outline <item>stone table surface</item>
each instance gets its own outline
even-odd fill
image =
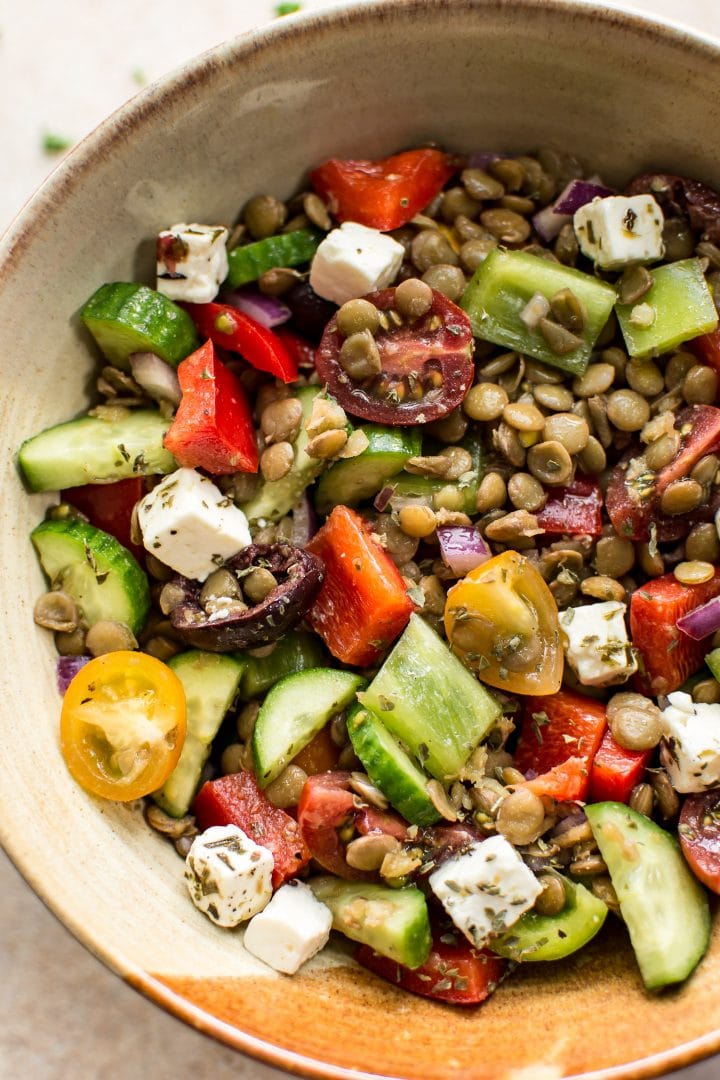
[[[143,82],[155,79],[200,51],[274,17],[272,0],[127,0],[113,5],[89,0],[0,0],[0,229],[4,228],[57,161],[42,149],[46,132],[77,140],[134,93]],[[99,1077],[129,1080],[145,1075],[185,1080],[204,1076],[219,1080],[280,1080],[282,1074],[215,1043],[149,1004],[84,950],[29,889],[4,855],[0,855],[0,1080],[94,1080]],[[720,38],[720,3],[716,0],[634,0],[634,8],[680,22]],[[718,1058],[676,1074],[684,1080],[713,1080],[720,1077]],[[333,0],[303,0],[303,10],[327,7]]]

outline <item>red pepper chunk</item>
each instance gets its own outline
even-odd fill
[[[709,333],[701,335],[692,340],[687,343],[687,348],[699,359],[711,367],[720,375],[720,328]]]
[[[142,546],[133,543],[131,539],[131,519],[134,506],[145,495],[145,479],[141,475],[103,484],[88,484],[64,490],[62,494],[62,501],[68,503],[86,516],[92,525],[112,535],[139,560],[144,559],[144,550]]]
[[[652,755],[652,751],[637,751],[625,749],[618,744],[609,729],[604,736],[591,767],[589,797],[590,802],[612,801],[624,803],[628,803],[634,787],[641,782],[646,767]]]
[[[345,663],[367,667],[376,662],[384,650],[404,629],[414,609],[399,571],[387,553],[372,537],[369,525],[354,511],[345,506],[337,506],[307,546],[307,550],[323,560],[326,570],[325,579],[307,618],[313,630],[321,636],[333,656]]]
[[[254,842],[272,852],[274,859],[272,886],[276,888],[299,873],[308,863],[311,857],[296,821],[282,809],[274,807],[259,789],[252,772],[240,772],[206,782],[196,796],[192,810],[202,831],[213,826],[236,825]]]
[[[272,374],[286,383],[294,381],[298,375],[297,365],[283,342],[277,335],[243,312],[229,305],[215,303],[199,304],[183,303],[183,307],[193,320],[201,337],[210,339],[214,344],[233,352],[239,353],[253,368]]]
[[[560,799],[586,799],[588,790],[591,764],[598,750],[606,728],[606,706],[598,701],[567,690],[562,690],[554,695],[530,698],[524,703],[519,738],[515,754],[516,767],[523,772],[531,770],[541,775],[529,782],[538,789],[544,781],[542,793]],[[553,776],[544,776],[557,769]]]
[[[544,507],[537,514],[538,526],[550,534],[586,535],[599,536],[602,531],[602,513],[603,499],[600,485],[591,477],[577,476],[568,487],[554,490],[550,493]]]
[[[720,568],[716,568],[713,577],[708,581],[695,585],[684,585],[671,573],[655,578],[633,592],[630,605],[630,628],[633,645],[639,650],[642,660],[641,672],[634,678],[638,689],[651,696],[670,693],[680,688],[687,678],[701,668],[708,648],[706,640],[696,641],[680,631],[676,624],[678,618],[720,594]]]
[[[208,341],[178,366],[178,375],[182,392],[182,399],[173,422],[164,439],[164,445],[173,454],[179,465],[192,468],[199,467],[215,475],[258,471],[258,453],[251,411],[243,388],[236,376],[216,358],[212,341]]]
[[[457,170],[459,163],[452,157],[438,150],[427,148],[403,152],[379,161],[330,159],[313,171],[310,177],[313,187],[326,201],[331,212],[340,222],[351,221],[383,231],[393,230],[405,224],[430,203]]]

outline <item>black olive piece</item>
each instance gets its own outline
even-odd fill
[[[291,310],[293,318],[292,327],[307,338],[314,344],[318,344],[328,323],[338,309],[336,305],[320,297],[312,288],[308,282],[301,282],[295,286],[283,296],[283,300]]]
[[[214,652],[224,652],[256,647],[274,642],[301,621],[312,604],[325,576],[324,563],[315,555],[285,542],[271,545],[251,545],[223,564],[225,569],[237,574],[241,585],[244,572],[261,566],[272,572],[279,582],[261,602],[241,612],[207,615],[200,603],[201,584],[183,577],[177,577],[174,581],[183,591],[184,597],[170,612],[171,623],[186,642],[196,648]]]
[[[720,193],[703,182],[674,174],[644,173],[634,178],[626,188],[626,194],[631,195],[646,193],[652,194],[668,216],[686,215],[692,228],[702,233],[705,238],[715,244],[720,243]]]

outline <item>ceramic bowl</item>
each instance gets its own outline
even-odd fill
[[[222,46],[147,90],[79,145],[19,217],[0,249],[0,434],[3,471],[0,540],[4,631],[0,757],[0,837],[26,879],[78,938],[127,981],[189,1023],[265,1061],[312,1076],[488,1080],[528,1077],[640,1077],[670,1069],[720,1049],[720,933],[699,970],[682,989],[656,997],[644,993],[624,934],[611,928],[577,957],[556,965],[526,964],[480,1010],[458,1011],[406,995],[353,966],[346,952],[329,950],[292,979],[276,976],[243,951],[242,936],[217,930],[187,902],[179,858],[132,808],[92,800],[71,782],[58,751],[58,704],[51,637],[32,625],[32,604],[44,584],[27,538],[49,499],[26,496],[15,470],[14,455],[23,438],[83,410],[94,357],[73,313],[103,280],[151,279],[151,241],[158,228],[179,220],[232,221],[246,198],[260,191],[289,196],[309,165],[330,156],[377,156],[433,138],[454,149],[498,148],[519,152],[543,144],[569,148],[610,181],[620,181],[647,167],[664,167],[720,184],[716,139],[720,124],[720,52],[712,43],[616,10],[557,0],[405,0],[365,3],[289,20]]]

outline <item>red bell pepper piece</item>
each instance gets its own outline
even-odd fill
[[[720,374],[720,328],[710,332],[711,333],[701,335],[686,343],[686,347],[699,359],[711,367]]]
[[[340,222],[351,221],[383,231],[393,230],[405,224],[430,203],[457,170],[459,161],[436,149],[419,149],[403,152],[379,161],[330,159],[313,171],[310,177],[313,187],[326,201],[331,212]]]
[[[684,585],[671,573],[655,578],[633,592],[630,604],[630,628],[633,645],[640,651],[643,666],[635,679],[638,689],[649,695],[667,694],[678,689],[688,677],[700,669],[708,648],[706,640],[695,641],[675,626],[678,618],[720,594],[720,568],[716,568],[713,578],[701,584]]]
[[[271,851],[275,860],[272,878],[273,888],[278,888],[282,883],[298,874],[309,862],[311,855],[303,839],[298,823],[284,810],[274,807],[259,789],[252,772],[240,772],[206,782],[195,798],[192,811],[203,831],[209,827],[235,824],[259,845]]]
[[[282,343],[290,356],[293,363],[298,369],[302,368],[313,370],[315,365],[315,346],[305,338],[284,326],[279,326],[274,332],[276,336]]]
[[[179,364],[178,375],[183,396],[174,420],[164,439],[164,444],[181,466],[202,468],[213,474],[226,474],[238,472],[258,472],[258,453],[251,411],[243,388],[236,376],[217,359],[212,341],[207,342]]]
[[[477,1005],[492,994],[505,974],[508,962],[488,951],[476,949],[468,942],[454,934],[440,934],[436,930],[428,960],[417,969],[410,969],[377,953],[369,946],[360,946],[355,955],[356,960],[364,967],[395,985],[422,996],[457,1005]]]
[[[602,531],[602,513],[603,499],[601,489],[597,481],[589,477],[577,476],[568,487],[555,489],[549,494],[546,504],[537,514],[538,526],[550,534],[586,535],[599,536]]]
[[[532,782],[543,789],[543,793],[565,799],[586,799],[589,782],[590,767],[606,730],[606,708],[601,702],[567,690],[562,690],[554,695],[529,698],[525,701],[521,719],[520,734],[515,754],[515,762],[518,769],[524,772],[531,770],[540,775]],[[566,767],[549,778],[544,775],[561,766]],[[556,790],[561,794],[553,794],[549,788]],[[563,794],[571,789],[575,794]]]
[[[112,535],[140,561],[144,556],[144,549],[139,545],[133,543],[130,537],[132,512],[135,505],[145,495],[145,479],[141,476],[128,478],[107,484],[88,484],[67,489],[61,493],[62,501],[67,502],[86,516],[92,525]]]
[[[634,787],[641,782],[646,767],[652,755],[652,751],[637,751],[625,749],[618,744],[608,728],[605,734],[591,767],[589,797],[589,802],[613,801],[627,803]]]
[[[333,656],[348,664],[367,667],[377,661],[383,651],[403,630],[414,609],[399,571],[387,553],[372,537],[369,525],[353,510],[341,505],[334,509],[325,524],[306,546],[307,550],[321,558],[325,564],[326,572],[322,587],[306,617],[314,630],[322,637]]]
[[[298,378],[297,366],[283,342],[276,334],[243,312],[229,305],[216,303],[196,304],[185,303],[180,305],[186,310],[195,324],[201,337],[210,339],[213,343],[230,351],[238,353],[255,369],[268,372],[288,384]]]
[[[544,772],[522,785],[540,797],[552,798],[559,802],[585,800],[588,788],[588,770],[586,762],[583,758],[572,756],[565,761]]]

